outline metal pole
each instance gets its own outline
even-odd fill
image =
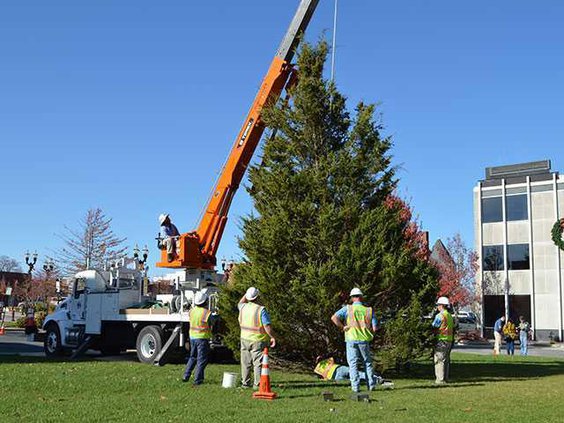
[[[334,82],[335,75],[335,71],[336,49],[336,40],[337,24],[338,4],[338,0],[335,0],[334,7],[334,18],[333,27],[332,48],[331,71],[331,81]]]

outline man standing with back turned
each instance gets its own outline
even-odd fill
[[[358,288],[353,288],[350,293],[351,304],[343,307],[334,314],[331,319],[334,324],[345,333],[346,349],[347,360],[349,367],[352,392],[359,392],[360,388],[359,364],[363,362],[369,391],[375,389],[375,384],[373,374],[372,356],[370,349],[370,345],[377,327],[377,321],[371,307],[366,307],[362,302],[363,292]]]
[[[208,296],[205,292],[199,292],[195,294],[194,302],[194,306],[190,309],[189,314],[190,326],[189,330],[190,344],[190,355],[182,381],[186,383],[189,379],[195,367],[196,369],[195,374],[194,385],[199,385],[203,383],[204,379],[204,371],[207,364],[210,350],[211,329],[211,325],[214,318],[211,311],[207,308]]]
[[[254,386],[258,387],[260,382],[261,366],[264,348],[269,346],[273,348],[276,344],[271,327],[270,317],[264,306],[257,304],[256,301],[259,295],[258,289],[254,287],[249,287],[245,294],[240,300],[238,305],[239,311],[239,322],[241,330],[241,361],[242,387],[247,388],[251,386],[250,373],[252,368],[254,372]]]
[[[436,384],[446,384],[449,376],[450,358],[450,354],[454,338],[454,321],[452,315],[448,312],[447,307],[449,303],[448,297],[442,297],[438,298],[437,303],[438,314],[436,315],[432,325],[435,329],[437,334],[437,339],[434,353],[434,357]]]

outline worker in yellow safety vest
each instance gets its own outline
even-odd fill
[[[241,361],[242,387],[249,388],[251,381],[250,377],[251,369],[254,371],[254,386],[258,387],[260,382],[261,366],[264,348],[269,346],[273,348],[276,344],[271,327],[271,322],[270,317],[265,307],[256,303],[259,293],[258,289],[254,287],[249,287],[245,294],[240,300],[238,305],[239,313],[239,322],[241,330]]]
[[[207,307],[208,297],[207,293],[203,292],[197,292],[194,297],[194,305],[189,312],[189,318],[190,326],[189,330],[190,346],[190,353],[189,357],[182,381],[187,383],[195,367],[195,376],[193,384],[198,385],[202,384],[204,380],[204,371],[207,364],[210,350],[211,330],[212,321],[215,317]]]
[[[344,306],[331,317],[332,322],[340,329],[344,332],[345,336],[347,361],[349,365],[352,392],[359,392],[360,386],[359,364],[363,364],[366,374],[366,379],[369,391],[375,389],[374,375],[370,345],[377,328],[377,321],[375,316],[371,307],[365,306],[362,302],[363,292],[358,288],[353,288],[350,293],[351,304]]]
[[[447,309],[449,302],[448,298],[443,296],[438,299],[436,304],[438,312],[434,319],[432,324],[435,329],[436,337],[436,344],[434,354],[434,362],[435,368],[436,384],[446,384],[449,378],[450,356],[451,351],[454,340],[454,321],[452,316]]]
[[[349,366],[337,364],[333,357],[324,358],[320,355],[316,360],[316,365],[313,371],[324,380],[346,381],[350,381],[350,371]],[[393,388],[394,385],[392,381],[386,380],[375,373],[373,374],[374,384],[386,389]],[[361,382],[366,380],[366,373],[360,370],[359,374],[359,378]]]

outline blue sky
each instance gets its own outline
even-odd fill
[[[0,2],[0,253],[20,259],[27,249],[37,250],[42,257],[61,244],[55,235],[66,225],[73,227],[89,207],[101,207],[112,219],[116,234],[127,237],[129,244],[149,244],[152,263],[157,259],[153,239],[158,230],[157,215],[169,211],[182,232],[193,229],[210,190],[273,55],[298,4],[298,0],[270,1],[251,0],[206,2],[184,1],[40,1]],[[400,192],[409,199],[432,240],[459,232],[472,244],[472,188],[488,166],[551,158],[554,169],[564,171],[563,117],[564,79],[564,2],[510,0],[465,2],[401,0],[340,0],[336,77],[339,88],[348,96],[350,108],[360,100],[379,103],[387,134],[394,135],[394,163],[400,167]],[[237,257],[238,219],[253,209],[244,189],[236,195],[218,257]],[[331,35],[333,0],[322,0],[307,33],[310,40]]]

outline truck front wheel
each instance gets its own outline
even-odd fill
[[[44,341],[44,350],[47,357],[59,357],[64,355],[64,350],[62,346],[61,334],[57,324],[52,323],[47,326]]]
[[[162,348],[163,344],[163,332],[160,326],[151,325],[143,327],[137,336],[136,345],[137,356],[139,360],[144,363],[152,364]]]

